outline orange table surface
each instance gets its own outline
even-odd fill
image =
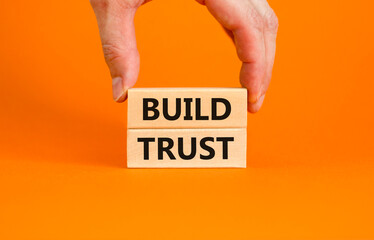
[[[248,114],[247,169],[126,169],[126,130],[127,106],[112,101],[110,76],[103,59],[95,17],[88,1],[24,1],[1,1],[0,9],[0,239],[273,239],[374,239],[374,107],[373,92],[374,22],[372,11],[374,5],[373,1],[295,1],[268,1],[279,17],[280,26],[273,78],[262,109],[258,114]],[[240,65],[232,43],[206,9],[192,0],[188,1],[157,0],[142,6],[136,16],[137,39],[141,58],[141,69],[137,87],[237,87]]]

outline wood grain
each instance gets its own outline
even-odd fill
[[[127,154],[127,162],[128,168],[246,168],[246,128],[224,129],[128,129]],[[168,147],[171,141],[170,155],[165,151],[160,151],[159,144],[163,147]],[[191,146],[195,146],[196,154],[190,154],[193,152]],[[227,147],[226,156],[223,150],[225,143]],[[148,151],[145,151],[145,145],[148,145]],[[222,141],[222,139],[231,139],[228,141]],[[182,146],[182,152],[177,148]],[[214,152],[214,156],[212,159],[212,148]],[[186,156],[192,159],[186,160]],[[211,149],[207,148],[208,145]],[[144,141],[150,141],[147,143]]]
[[[162,129],[169,128],[242,128],[247,126],[247,90],[243,88],[135,88],[128,90],[128,128],[132,129],[151,128],[158,128]],[[225,119],[218,119],[213,116],[223,116],[227,109],[227,102],[231,110],[229,114]],[[160,115],[155,119],[148,119],[144,117],[145,112],[147,117],[152,118],[156,111]],[[175,119],[169,120],[165,117],[164,111],[168,112],[166,116],[176,117]],[[179,115],[176,106],[180,106],[180,113]],[[156,110],[148,110],[156,105]],[[216,106],[216,110],[214,113],[214,106]]]

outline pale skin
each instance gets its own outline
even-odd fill
[[[248,111],[254,113],[258,111],[262,105],[271,79],[276,47],[276,39],[278,27],[278,20],[274,12],[266,0],[195,0],[206,7],[207,9],[223,27],[232,39],[235,45],[238,57],[242,63],[240,74],[240,82],[243,87],[247,88],[248,92]],[[135,37],[134,18],[137,8],[151,0],[90,0],[97,19],[105,59],[111,73],[112,81],[113,97],[116,102],[124,102],[127,97],[127,90],[135,85],[139,72],[140,60]]]

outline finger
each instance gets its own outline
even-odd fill
[[[248,100],[249,104],[257,102],[262,95],[262,85],[265,74],[266,65],[265,46],[263,31],[262,18],[250,1],[222,0],[205,0],[205,4],[214,17],[226,28],[232,32],[234,36],[238,57],[243,62],[240,74],[240,81],[242,85],[248,89]]]
[[[243,62],[240,74],[240,81],[242,85],[248,89],[248,110],[251,112],[256,112],[260,107],[264,99],[264,95],[266,91],[268,83],[267,84],[268,71],[273,67],[267,64],[268,58],[266,47],[267,44],[265,40],[263,16],[259,13],[258,6],[256,6],[250,1],[222,0],[198,0],[200,3],[205,4],[214,17],[227,29],[233,33],[239,59]],[[257,0],[253,2],[261,2]]]
[[[105,59],[109,68],[112,79],[112,88],[114,101],[123,102],[127,96],[127,90],[134,85],[137,79],[139,71],[139,55],[136,43],[134,23],[134,18],[136,10],[144,1],[109,0],[91,0],[91,4],[94,10],[97,20]]]
[[[253,104],[249,104],[248,108],[253,110],[249,112],[252,112],[256,109],[260,108],[264,99],[265,93],[269,86],[271,80],[275,57],[276,47],[276,41],[278,26],[279,25],[277,16],[269,5],[267,1],[263,0],[253,0],[253,5],[262,17],[263,21],[263,30],[265,46],[266,70],[265,76],[263,84],[263,91],[262,89],[263,94],[259,101]]]

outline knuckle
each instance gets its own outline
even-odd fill
[[[274,11],[270,8],[269,9],[265,14],[264,17],[264,24],[266,29],[271,31],[276,32],[278,29],[279,25],[279,21],[277,16]]]
[[[259,30],[262,31],[264,26],[264,24],[262,16],[258,13],[256,9],[252,8],[250,8],[247,13],[247,16],[250,23],[254,28]]]
[[[107,63],[110,63],[116,60],[121,57],[121,49],[117,46],[113,44],[103,44],[102,47],[105,59]]]

